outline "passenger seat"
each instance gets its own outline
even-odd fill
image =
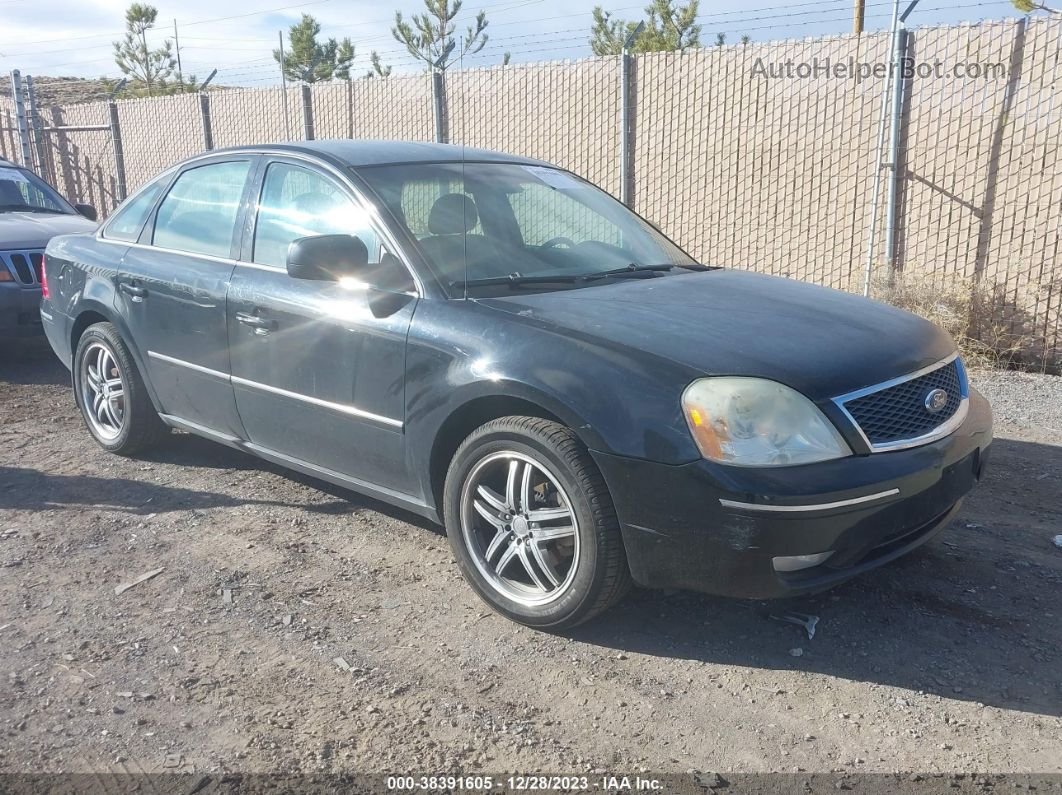
[[[478,272],[495,259],[495,251],[491,241],[482,235],[469,233],[477,226],[479,218],[476,205],[472,197],[464,194],[452,193],[442,196],[436,200],[429,214],[428,229],[431,235],[419,241],[423,252],[433,266],[448,280],[461,280],[466,278],[465,258],[467,253],[468,278],[505,274]]]

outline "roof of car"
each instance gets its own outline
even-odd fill
[[[245,146],[235,147],[234,150],[255,151],[289,151],[327,156],[344,162],[353,167],[410,163],[467,161],[537,164],[542,162],[528,158],[487,150],[448,144],[385,140],[359,140],[337,139],[308,141],[271,145]]]

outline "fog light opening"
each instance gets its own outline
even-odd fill
[[[820,553],[805,555],[774,557],[771,561],[776,572],[793,572],[813,567],[821,564],[834,554],[833,550]]]

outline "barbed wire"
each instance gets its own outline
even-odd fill
[[[508,50],[518,59],[548,53],[562,58],[567,52],[587,56],[591,32],[588,25],[554,30],[547,34],[527,33],[491,37],[482,51],[464,57],[468,63],[478,66]],[[792,29],[850,21],[850,14],[839,15],[840,7],[830,7],[830,2],[841,2],[847,9],[847,0],[823,0],[786,6],[778,6],[756,9],[756,16],[744,17],[731,23],[735,27],[717,32],[739,35],[786,29]],[[229,80],[239,85],[257,85],[279,81],[279,68],[270,50],[261,57],[216,64],[198,58],[185,59],[184,75],[207,73],[214,68],[218,68],[217,86]],[[391,36],[381,35],[362,39],[355,43],[360,53],[359,60],[373,50],[388,64],[399,70],[424,68],[424,62],[396,43]],[[109,55],[96,58],[75,60],[35,67],[31,70],[100,64],[112,66],[113,62]],[[947,3],[923,7],[925,11],[972,9],[996,5],[997,2],[974,2]],[[892,13],[879,13],[873,9],[892,8],[891,0],[867,3],[867,19],[888,19]],[[711,22],[715,17],[732,17],[742,12],[727,11],[706,16],[707,22],[698,23],[724,27],[727,23],[719,21]],[[182,46],[182,52],[213,52],[218,47]],[[254,52],[262,50],[252,47],[225,48],[230,52]],[[772,21],[768,24],[749,26],[747,22]],[[795,11],[791,9],[814,6],[815,10]],[[783,13],[761,13],[773,9],[784,9]],[[571,14],[557,17],[566,18],[581,16],[586,14]],[[357,59],[352,71],[357,72],[359,65]],[[38,84],[47,77],[37,78]],[[63,52],[78,52],[78,48]],[[531,41],[535,46],[525,47]]]
[[[771,19],[785,20],[800,17],[836,13],[847,6],[847,0],[819,0],[819,2],[804,2],[788,5],[770,6],[754,10],[759,16],[743,17],[741,23]],[[33,63],[41,56],[60,53],[66,54],[96,50],[112,50],[113,41],[104,43],[72,48],[68,47],[54,50],[29,50],[18,52],[5,52],[4,58],[10,60],[24,55]],[[728,17],[737,17],[746,11],[718,11],[700,15],[697,23],[703,26],[725,24]],[[543,0],[523,0],[515,3],[509,0],[499,3],[482,3],[478,6],[484,10],[505,11],[541,2]],[[39,68],[52,68],[109,62],[111,57],[102,55],[97,58],[51,63]],[[393,18],[330,26],[329,31],[342,31],[374,25],[393,24]],[[276,8],[239,15],[183,23],[185,27],[275,12]],[[23,42],[19,44],[32,44],[76,40],[83,38],[112,38],[123,33],[95,34],[91,36]],[[976,3],[961,3],[922,10],[948,10],[996,5],[996,1]],[[393,37],[385,34],[361,38],[355,45],[370,46],[375,43],[393,42]],[[272,43],[266,38],[238,38],[218,36],[203,40],[230,42],[236,41]],[[528,24],[528,20],[492,21],[487,34],[499,27]],[[542,22],[586,16],[585,12],[538,18],[533,22]],[[160,41],[171,37],[165,28],[157,28],[149,32],[151,37]],[[866,8],[891,7],[891,0],[867,3]],[[643,9],[643,3],[614,9],[614,13]],[[331,0],[316,0],[313,2],[281,7],[288,10]],[[818,19],[814,22],[825,24],[851,18],[845,17]],[[181,46],[182,51],[212,49],[189,45]],[[231,51],[251,51],[255,48],[232,47]],[[760,14],[765,11],[780,11],[776,14]],[[527,34],[537,39],[541,39],[541,34]],[[801,8],[813,8],[806,11],[793,11]],[[878,19],[882,15],[867,15]],[[757,30],[768,29],[760,25]],[[195,39],[185,36],[186,41]]]

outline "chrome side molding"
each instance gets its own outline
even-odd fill
[[[899,488],[893,488],[881,492],[848,499],[825,503],[794,505],[775,505],[743,502],[724,499],[720,498],[719,502],[724,507],[755,511],[770,512],[805,512],[826,510],[850,506],[881,500],[899,494]]]
[[[398,429],[402,429],[404,425],[403,421],[372,413],[351,405],[337,403],[294,392],[229,374],[149,350],[146,354],[151,358],[198,372],[230,383],[303,402]]]

